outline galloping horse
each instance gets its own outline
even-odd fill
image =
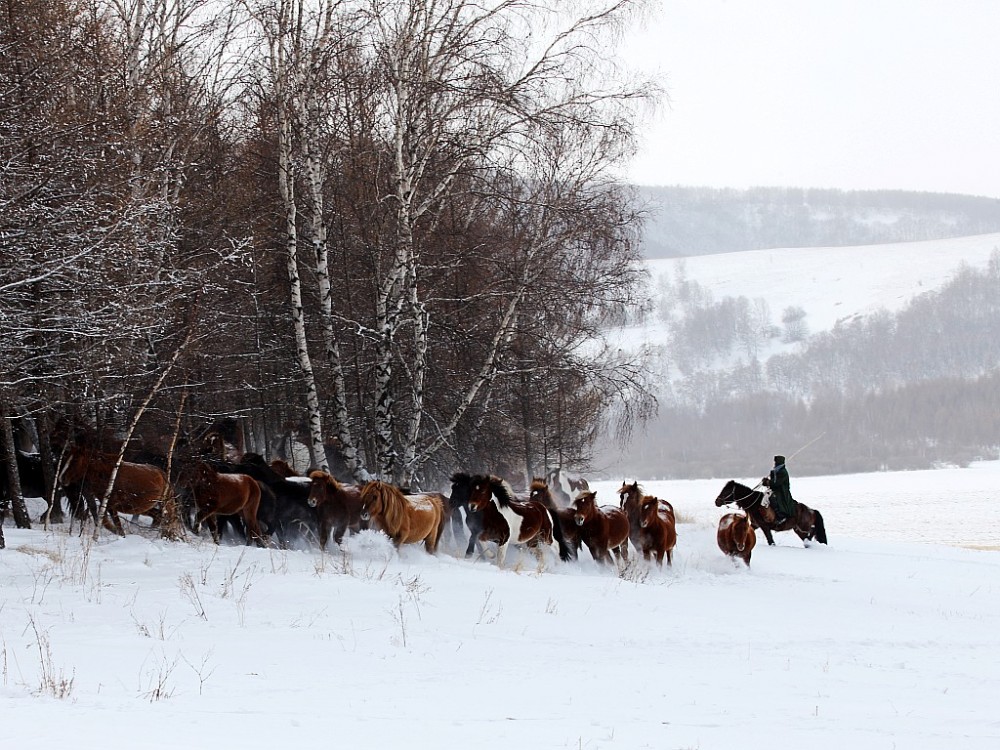
[[[818,512],[797,501],[795,513],[777,526],[773,524],[774,514],[769,508],[764,508],[762,502],[765,496],[763,492],[755,490],[733,480],[729,480],[714,502],[717,507],[735,503],[740,508],[746,511],[754,528],[761,528],[769,545],[774,545],[772,532],[794,530],[804,543],[814,538],[820,543],[827,544],[827,538],[823,516]]]
[[[218,544],[220,540],[217,516],[240,515],[247,532],[246,543],[256,542],[259,546],[263,546],[262,534],[258,523],[257,514],[261,499],[261,490],[256,480],[246,474],[230,473],[220,473],[204,461],[196,461],[182,471],[179,482],[190,488],[197,508],[195,530],[199,532],[202,524],[207,521],[214,541]]]
[[[587,546],[595,560],[600,563],[613,562],[609,550],[614,550],[616,556],[624,562],[628,561],[629,522],[625,514],[620,508],[612,506],[596,506],[596,492],[590,491],[580,493],[571,506],[574,511],[574,520],[581,540]]]
[[[307,505],[316,509],[319,523],[319,540],[321,549],[325,549],[332,529],[335,543],[340,545],[345,532],[349,529],[354,534],[362,529],[362,505],[360,488],[352,485],[342,485],[331,475],[322,471],[312,471],[309,476],[311,482]]]
[[[582,544],[575,521],[575,510],[570,507],[560,507],[556,504],[548,484],[544,479],[535,478],[531,481],[529,499],[538,501],[548,509],[553,519],[554,535],[558,524],[563,540],[560,546],[560,556],[563,561],[578,559],[578,553]]]
[[[452,484],[451,493],[447,506],[450,510],[452,533],[457,543],[462,525],[462,510],[465,514],[464,522],[469,532],[469,539],[465,557],[471,557],[475,548],[478,544],[481,553],[483,550],[480,538],[484,531],[484,519],[482,515],[474,512],[470,506],[470,496],[473,477],[465,472],[456,472],[451,478]],[[492,537],[497,533],[499,529],[492,529],[488,535],[492,538],[484,541],[493,541]]]
[[[514,541],[532,549],[540,556],[543,548],[554,544],[559,540],[559,553],[562,557],[565,544],[562,539],[561,528],[545,506],[537,500],[518,501],[508,484],[498,477],[490,475],[473,477],[470,495],[470,504],[475,510],[488,512],[488,506],[492,506],[494,496],[499,506],[498,513],[505,517]],[[501,553],[497,563],[502,565],[504,547],[501,545]]]
[[[69,449],[67,459],[59,477],[60,483],[65,487],[77,485],[90,507],[95,523],[99,521],[109,530],[125,536],[118,513],[150,515],[155,522],[159,520],[160,512],[155,506],[166,499],[171,491],[165,472],[154,466],[123,461],[119,466],[108,501],[106,514],[103,519],[97,519],[97,502],[108,489],[117,457],[99,451],[89,444],[75,442]]]
[[[365,521],[371,520],[390,537],[397,548],[403,544],[424,542],[428,553],[435,554],[446,520],[444,497],[437,493],[414,495],[405,495],[395,486],[377,480],[366,483],[361,489],[361,500],[362,504],[361,519]]]
[[[752,549],[753,549],[757,540],[749,516],[744,514],[730,513],[720,518],[717,533],[717,544],[724,554],[733,557],[740,557],[749,568]]]
[[[641,530],[640,519],[640,509],[645,495],[638,482],[628,483],[623,480],[623,485],[618,491],[620,498],[620,506],[627,516],[629,523],[629,537],[635,550],[642,550],[640,535]],[[672,506],[667,500],[659,500],[668,507],[672,518],[674,517],[674,511]]]
[[[652,554],[656,559],[657,563],[662,566],[664,555],[668,565],[672,565],[672,554],[677,540],[676,525],[673,507],[670,503],[652,496],[643,496],[639,509],[639,548],[647,562]]]

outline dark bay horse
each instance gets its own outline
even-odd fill
[[[107,491],[117,458],[110,454],[106,454],[86,443],[77,442],[70,446],[59,480],[64,487],[79,487],[80,493],[87,501],[96,524],[99,520],[108,529],[124,537],[124,531],[118,513],[145,514],[158,521],[161,514],[157,506],[169,496],[171,489],[164,471],[155,466],[121,461],[108,501],[106,514],[103,519],[97,519],[97,505]]]
[[[827,545],[827,538],[824,521],[820,511],[812,509],[797,501],[795,513],[779,525],[773,525],[774,514],[772,510],[762,505],[766,493],[751,488],[733,480],[729,480],[714,502],[717,507],[731,504],[735,504],[747,513],[754,528],[761,528],[769,545],[774,545],[772,532],[793,530],[804,543],[813,539]]]
[[[596,506],[596,491],[581,492],[573,502],[574,519],[581,541],[587,546],[595,560],[600,563],[612,563],[610,550],[614,550],[616,556],[624,562],[628,561],[629,522],[627,516],[618,506]]]
[[[451,495],[448,501],[448,507],[450,511],[452,533],[457,543],[460,536],[463,521],[462,517],[463,511],[465,516],[464,522],[469,532],[469,539],[465,557],[471,557],[477,545],[481,554],[483,550],[480,538],[484,530],[484,521],[482,516],[474,512],[470,506],[470,499],[473,476],[464,472],[456,472],[452,477]]]
[[[261,488],[257,481],[246,474],[234,473],[221,473],[204,461],[196,461],[183,469],[178,482],[190,489],[197,509],[194,530],[199,531],[202,524],[207,522],[215,542],[220,541],[217,516],[239,515],[247,532],[246,543],[254,542],[260,546],[265,545],[257,515],[261,499]]]
[[[341,484],[331,475],[323,471],[314,471],[309,474],[311,483],[308,498],[309,506],[316,509],[319,527],[319,540],[321,549],[325,549],[332,530],[334,540],[337,545],[341,544],[345,532],[358,533],[364,526],[361,516],[362,511],[361,490],[358,486]]]
[[[661,567],[665,555],[668,565],[672,565],[672,555],[677,539],[675,515],[672,505],[668,502],[645,494],[640,502],[638,517],[639,535],[639,549],[647,561],[653,556]]]

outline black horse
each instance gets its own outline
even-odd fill
[[[772,532],[792,530],[805,542],[813,539],[827,545],[827,537],[823,518],[819,511],[811,509],[802,503],[796,502],[796,512],[778,525],[773,524],[774,512],[762,504],[766,493],[748,487],[733,480],[729,480],[714,502],[717,507],[735,503],[740,508],[746,511],[750,518],[753,526],[762,530],[769,545],[774,545]]]
[[[483,550],[479,537],[484,528],[482,515],[472,510],[470,503],[471,491],[474,477],[464,472],[456,472],[452,477],[451,495],[448,502],[451,514],[451,527],[456,543],[460,538],[463,521],[463,510],[465,524],[469,532],[469,538],[466,557],[471,557],[477,546],[481,555]]]

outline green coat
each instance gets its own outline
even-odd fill
[[[769,485],[772,491],[771,500],[772,506],[777,513],[784,516],[793,516],[796,511],[796,504],[790,492],[790,477],[784,464],[779,464],[772,469],[769,476]]]

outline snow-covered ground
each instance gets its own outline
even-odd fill
[[[1000,748],[1000,590],[1000,554],[934,543],[1000,546],[1000,461],[962,469],[792,479],[795,496],[824,513],[831,545],[805,548],[788,532],[770,549],[760,539],[749,570],[722,556],[714,542],[719,480],[651,482],[646,489],[673,501],[681,519],[674,567],[661,571],[639,563],[617,574],[586,559],[575,565],[550,561],[541,572],[530,559],[507,571],[453,557],[451,543],[435,558],[414,547],[395,552],[377,533],[364,533],[329,553],[217,547],[209,542],[167,543],[136,533],[95,543],[58,531],[4,529],[9,547],[0,553],[0,747],[145,748],[577,748]],[[597,484],[600,500],[615,503],[618,482]]]
[[[1000,248],[1000,233],[950,239],[868,246],[774,249],[645,261],[650,274],[650,294],[656,297],[659,279],[666,273],[675,282],[681,269],[686,277],[710,291],[716,301],[729,297],[745,297],[751,300],[762,299],[767,302],[774,323],[780,324],[782,312],[789,306],[800,306],[807,314],[805,320],[811,332],[830,330],[838,321],[873,312],[881,307],[894,312],[903,308],[914,296],[939,288],[952,278],[962,264],[982,269],[986,266],[993,251]],[[654,314],[646,324],[617,332],[615,339],[625,346],[665,343],[665,330]]]

